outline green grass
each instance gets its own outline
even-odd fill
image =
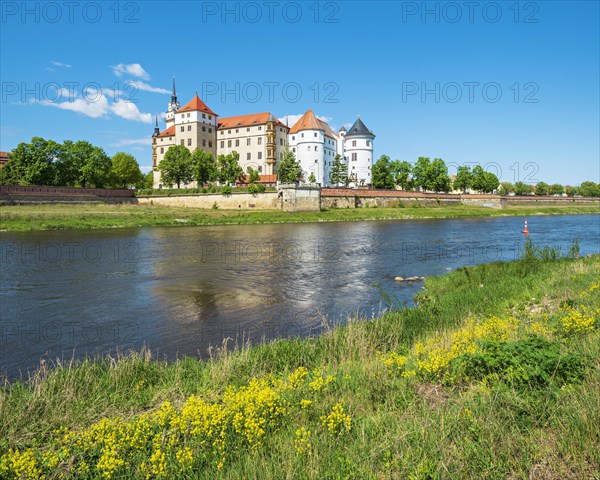
[[[305,212],[291,213],[273,211],[212,210],[143,205],[81,204],[75,205],[38,205],[0,206],[0,230],[9,231],[20,231],[66,229],[116,228],[124,227],[245,224],[378,220],[478,217],[516,215],[538,215],[599,213],[599,206],[555,206],[509,207],[504,209],[464,206],[439,207],[335,209],[319,212]]]
[[[273,382],[284,381],[298,367],[307,367],[309,380],[332,374],[333,382],[315,394],[306,385],[284,395],[292,403],[301,398],[312,398],[314,405],[305,411],[291,406],[281,422],[268,423],[262,445],[252,447],[229,432],[225,461],[220,469],[216,459],[195,450],[194,459],[187,471],[180,468],[173,457],[167,457],[168,478],[314,478],[462,478],[597,478],[600,465],[600,337],[597,317],[594,331],[568,335],[560,330],[567,306],[581,305],[597,315],[600,309],[598,282],[600,256],[577,259],[542,260],[532,255],[521,261],[482,265],[427,279],[416,308],[398,310],[371,321],[358,319],[315,338],[281,340],[236,351],[218,350],[208,362],[187,357],[169,364],[152,358],[150,352],[52,366],[44,365],[27,381],[4,385],[0,393],[0,457],[12,448],[30,448],[39,455],[57,448],[57,428],[65,428],[84,433],[103,418],[122,418],[132,423],[145,412],[155,412],[166,399],[178,409],[192,394],[218,403],[227,387],[239,389],[255,378]],[[479,354],[464,354],[453,360],[447,374],[406,376],[386,369],[384,360],[391,351],[410,356],[416,343],[448,338],[470,318],[481,321],[492,316],[519,319],[524,329],[539,321],[559,329],[547,338],[519,333],[519,338],[485,343]],[[319,419],[340,403],[352,418],[352,429],[332,436]],[[156,446],[147,445],[139,457],[131,456],[132,465],[116,471],[114,478],[145,478],[139,466]],[[72,473],[82,458],[72,455],[52,471],[79,478],[97,478],[94,472],[85,475]],[[312,431],[310,451],[299,454],[295,447],[296,431],[303,426]],[[154,438],[166,450],[169,427],[159,427]]]

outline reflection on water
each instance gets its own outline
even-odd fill
[[[241,342],[320,332],[324,322],[337,323],[353,313],[369,319],[382,309],[380,294],[374,284],[409,304],[420,283],[394,283],[394,276],[433,276],[463,265],[515,258],[522,243],[523,218],[507,218],[370,222],[127,229],[122,230],[3,233],[1,238],[0,347],[0,370],[11,377],[38,364],[40,358],[68,358],[145,346],[170,358],[184,354],[206,356],[208,345],[221,345],[225,337]],[[572,238],[580,238],[582,253],[598,253],[600,240],[600,215],[530,217],[529,221],[530,237],[538,243],[559,246],[565,253]]]

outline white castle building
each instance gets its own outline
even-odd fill
[[[359,117],[347,132],[342,126],[337,135],[327,123],[317,118],[312,110],[308,111],[290,128],[269,112],[221,118],[198,97],[197,93],[191,101],[180,108],[173,80],[173,91],[165,117],[166,129],[161,132],[158,126],[158,117],[152,138],[152,153],[154,177],[154,188],[164,188],[158,167],[170,146],[183,145],[193,152],[197,147],[216,156],[237,151],[240,165],[245,173],[251,168],[257,169],[261,175],[268,176],[270,181],[276,173],[285,148],[289,147],[302,167],[304,182],[308,182],[312,174],[321,186],[330,186],[330,170],[337,154],[347,167],[351,186],[370,185],[373,156],[373,141],[376,137],[364,124]],[[183,186],[191,188],[197,186],[194,182]]]

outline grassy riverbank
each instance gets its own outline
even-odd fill
[[[530,251],[520,261],[482,265],[427,279],[416,308],[398,310],[372,321],[354,321],[316,338],[284,340],[235,352],[219,351],[207,363],[190,358],[167,364],[153,359],[148,352],[112,359],[40,369],[27,383],[6,384],[0,392],[0,477],[93,478],[316,478],[464,478],[597,478],[600,466],[599,407],[600,377],[600,293],[600,257],[550,260],[552,252]]]
[[[19,231],[65,229],[80,229],[161,226],[281,223],[408,219],[438,218],[482,217],[513,215],[541,215],[592,213],[600,213],[599,206],[552,206],[510,207],[503,209],[494,209],[482,207],[462,206],[443,207],[334,209],[320,212],[309,212],[289,213],[277,211],[203,210],[197,209],[142,205],[79,204],[67,205],[0,206],[0,230],[9,231]]]

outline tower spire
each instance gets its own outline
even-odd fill
[[[153,136],[157,136],[161,133],[160,132],[158,124],[158,117],[156,114],[155,119],[155,125],[154,132]]]
[[[172,96],[172,102],[175,103],[177,102],[176,88],[175,81],[175,77],[173,74],[173,79]]]

